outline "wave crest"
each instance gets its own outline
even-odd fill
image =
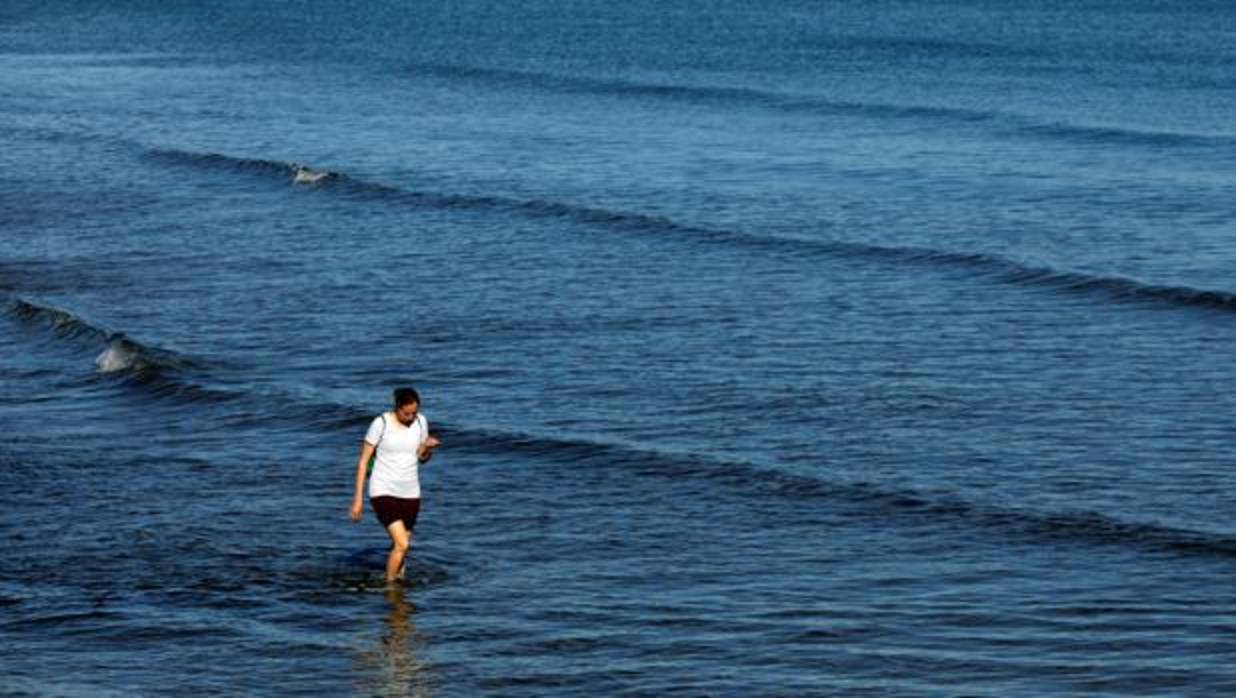
[[[883,248],[874,246],[869,248],[872,254],[897,257],[911,262],[929,264],[944,264],[975,269],[995,279],[1019,285],[1044,287],[1063,292],[1085,294],[1100,294],[1116,302],[1155,302],[1187,307],[1229,311],[1236,311],[1236,292],[1199,288],[1183,285],[1167,285],[1150,283],[1129,277],[1097,275],[1074,271],[1032,266],[996,255],[976,253],[954,253],[908,248]]]
[[[1149,523],[1124,521],[1093,511],[1069,512],[1039,512],[975,503],[943,493],[928,494],[864,482],[834,482],[823,478],[786,472],[746,462],[725,460],[699,454],[667,452],[589,441],[477,430],[442,430],[452,450],[473,451],[486,455],[518,453],[577,469],[591,464],[610,468],[618,466],[639,477],[701,480],[747,493],[754,489],[763,497],[836,501],[857,506],[861,514],[884,520],[940,522],[958,521],[971,528],[989,531],[995,535],[1042,540],[1075,540],[1097,545],[1114,545],[1179,554],[1236,558],[1236,536]]]
[[[720,103],[826,116],[857,116],[881,119],[936,122],[947,126],[988,122],[1037,139],[1126,147],[1186,147],[1197,148],[1232,147],[1236,141],[1230,134],[1203,134],[1174,131],[1155,131],[1046,121],[1017,113],[946,106],[902,104],[884,102],[839,100],[812,94],[782,93],[759,89],[693,85],[673,85],[461,65],[424,63],[411,65],[407,71],[414,76],[426,75],[449,80],[466,80],[506,88],[512,86],[566,93],[645,97],[708,104]],[[878,39],[863,40],[869,46],[899,50],[946,51],[979,54],[996,48],[990,45],[943,42],[901,42]]]
[[[343,178],[339,173],[327,170],[321,170],[293,161],[281,161],[236,157],[215,153],[199,153],[170,149],[156,149],[145,152],[146,159],[174,165],[188,165],[209,168],[251,172],[260,175],[277,178],[293,184],[304,185],[317,185]]]
[[[188,378],[190,372],[203,370],[200,362],[178,353],[144,344],[126,335],[92,323],[66,310],[18,298],[7,308],[7,314],[27,324],[43,327],[59,338],[77,342],[104,346],[93,362],[95,370],[99,375],[124,377],[149,388],[157,395],[175,395],[208,400],[233,399],[236,395],[204,387]]]
[[[112,336],[111,332],[86,322],[70,312],[50,306],[39,304],[19,298],[12,303],[8,313],[29,324],[37,324],[49,329],[58,336],[68,338],[88,338],[102,341]]]
[[[304,179],[307,184],[328,184],[348,196],[372,199],[387,204],[426,208],[495,211],[539,219],[561,219],[620,231],[679,235],[707,244],[727,244],[768,251],[779,250],[798,255],[815,255],[887,259],[902,263],[970,268],[995,281],[1043,287],[1069,293],[1099,294],[1116,301],[1159,302],[1182,306],[1236,311],[1236,292],[1154,284],[1123,277],[1110,277],[1036,266],[985,253],[962,253],[910,247],[883,246],[849,241],[794,238],[686,224],[662,217],[537,199],[523,200],[494,196],[479,196],[410,190],[362,180],[337,172],[319,171],[286,162],[248,159],[216,154],[201,154],[179,151],[156,151],[156,156],[178,163]]]

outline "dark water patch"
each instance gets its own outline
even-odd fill
[[[298,432],[309,430],[316,433],[332,433],[339,432],[362,433],[376,414],[354,406],[330,403],[317,403],[305,404],[294,396],[271,389],[260,394],[248,393],[244,397],[261,405],[262,409],[247,412],[243,411],[221,417],[221,426],[230,429],[259,428],[267,432],[280,428],[285,428]],[[296,419],[282,427],[277,423],[272,424],[271,408],[274,404],[297,407]]]
[[[467,563],[439,555],[426,545],[415,544],[413,553],[408,557],[403,578],[392,585],[385,581],[383,572],[389,548],[385,547],[371,546],[354,550],[336,559],[321,561],[306,565],[298,564],[281,570],[267,581],[265,593],[317,606],[333,607],[339,605],[341,595],[368,594],[383,594],[394,591],[423,591],[433,589],[452,583],[457,575],[456,568]],[[263,572],[255,569],[254,574]]]
[[[983,41],[969,41],[919,37],[877,36],[856,36],[852,37],[840,37],[798,45],[804,45],[826,50],[850,52],[855,51],[872,54],[936,58],[941,57],[975,59],[1041,58],[1050,54],[1041,49],[1025,46],[1014,46]]]
[[[1150,523],[1125,522],[1094,512],[1077,512],[1028,516],[1022,512],[987,511],[982,515],[993,523],[1006,524],[1011,528],[1023,526],[1029,531],[1053,538],[1069,538],[1082,537],[1097,541],[1122,543],[1169,552],[1228,558],[1236,558],[1236,536],[1181,528]]]
[[[1236,148],[1236,137],[1225,134],[1199,134],[1165,131],[1155,131],[1103,126],[1093,126],[1059,123],[1035,123],[1028,120],[1017,120],[1013,123],[1026,134],[1052,140],[1085,145],[1095,145],[1119,147],[1172,148],[1180,147],[1195,148]]]
[[[1100,277],[1071,272],[1039,272],[1029,269],[1026,273],[1013,274],[1014,280],[1041,283],[1070,291],[1095,291],[1103,293],[1116,300],[1158,301],[1181,306],[1214,309],[1227,311],[1236,310],[1236,294],[1224,291],[1210,290],[1190,287],[1149,284],[1132,279],[1117,277]]]
[[[26,66],[57,68],[173,68],[193,66],[201,57],[185,54],[163,53],[100,53],[94,52],[72,53],[30,53],[20,52],[3,54],[6,58],[19,60]]]
[[[888,490],[874,485],[857,484],[841,486],[840,492],[857,500],[866,502],[891,515],[945,521],[951,520],[986,530],[1036,539],[1118,546],[1172,554],[1236,559],[1236,535],[1178,528],[1150,523],[1126,522],[1092,511],[1057,513],[1004,508],[968,502],[958,498]]]
[[[39,615],[26,614],[16,620],[12,620],[0,626],[11,630],[15,629],[19,630],[32,631],[54,627],[59,632],[71,632],[74,627],[83,627],[89,631],[113,623],[121,621],[125,616],[117,611],[98,609],[88,610],[68,611]]]
[[[83,640],[100,641],[108,640],[123,643],[127,646],[135,644],[143,644],[157,648],[161,643],[191,640],[195,642],[228,641],[244,639],[246,635],[243,628],[197,622],[187,622],[181,618],[154,618],[129,618],[121,622],[108,623],[89,630],[84,629],[77,633]]]
[[[796,253],[800,258],[805,254],[890,260],[902,263],[944,268],[963,268],[977,271],[982,278],[1018,285],[1040,287],[1073,294],[1105,297],[1109,301],[1124,302],[1157,303],[1193,308],[1228,311],[1236,310],[1236,293],[1219,290],[1157,284],[1119,276],[1104,276],[1031,265],[993,254],[957,252],[909,247],[886,246],[862,243],[753,235],[730,231],[725,233],[730,241],[746,243],[750,247],[782,250]]]
[[[329,603],[336,592],[385,592],[392,586],[408,590],[426,590],[450,583],[452,575],[447,565],[427,559],[422,551],[418,549],[409,557],[403,578],[392,584],[386,582],[381,572],[373,572],[384,568],[387,552],[385,548],[367,556],[367,561],[359,565],[356,569],[331,575],[327,581],[329,589],[303,588],[300,597],[304,599],[316,598]]]
[[[1115,276],[1097,276],[1078,272],[1028,267],[994,256],[972,256],[968,260],[958,256],[959,261],[985,266],[999,272],[999,276],[1014,283],[1036,285],[1073,293],[1085,293],[1100,294],[1111,300],[1122,302],[1156,302],[1185,307],[1230,311],[1236,310],[1236,294],[1225,291],[1147,283],[1134,279]]]
[[[12,126],[7,128],[7,132],[18,140],[38,142],[53,145],[102,145],[112,147],[122,146],[133,147],[132,143],[119,139],[112,135],[101,133],[93,133],[82,131],[76,131],[46,126]]]
[[[107,278],[96,270],[84,271],[75,264],[61,260],[56,262],[34,259],[0,261],[0,292],[50,293],[61,292],[69,289],[80,290],[109,287],[119,285],[116,280]]]
[[[588,655],[604,653],[625,648],[631,648],[636,645],[620,637],[607,634],[603,635],[567,635],[553,636],[519,644],[512,649],[516,654],[526,653],[531,656],[542,656],[547,654],[555,656],[578,654]]]
[[[146,394],[158,399],[189,404],[200,404],[204,403],[219,404],[232,403],[248,399],[250,395],[242,391],[223,390],[206,386],[163,371],[130,370],[125,377],[129,379],[130,383],[143,389]]]
[[[1151,523],[1122,521],[1097,512],[1087,511],[1056,513],[1007,508],[969,502],[953,496],[892,490],[873,484],[855,483],[851,484],[826,486],[830,493],[864,502],[882,512],[896,516],[960,522],[972,527],[1042,540],[1074,541],[1177,554],[1236,559],[1236,535],[1185,529]],[[794,484],[783,491],[801,493],[818,489],[808,482]]]

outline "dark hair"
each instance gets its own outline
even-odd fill
[[[396,388],[393,393],[394,404],[397,409],[405,405],[412,403],[420,404],[420,399],[418,394],[413,388]]]

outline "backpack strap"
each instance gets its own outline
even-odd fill
[[[387,426],[387,422],[385,418],[385,413],[382,413],[380,416],[383,425],[379,437],[378,441],[375,445],[375,454],[383,439]]]
[[[427,419],[424,414],[419,412],[416,419],[422,430],[423,439],[427,440],[429,436],[427,423]],[[421,460],[418,450],[417,457],[417,464],[419,465],[428,461],[428,456],[425,460]]]
[[[387,424],[384,413],[380,416],[383,423],[382,431],[380,433],[378,441],[374,446],[374,450],[369,459],[367,466],[367,472],[371,474],[376,461],[377,451],[381,443],[385,433]]]

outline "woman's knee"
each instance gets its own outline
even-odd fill
[[[411,534],[401,531],[397,532],[391,531],[392,549],[401,552],[406,552],[409,548],[411,544]]]

